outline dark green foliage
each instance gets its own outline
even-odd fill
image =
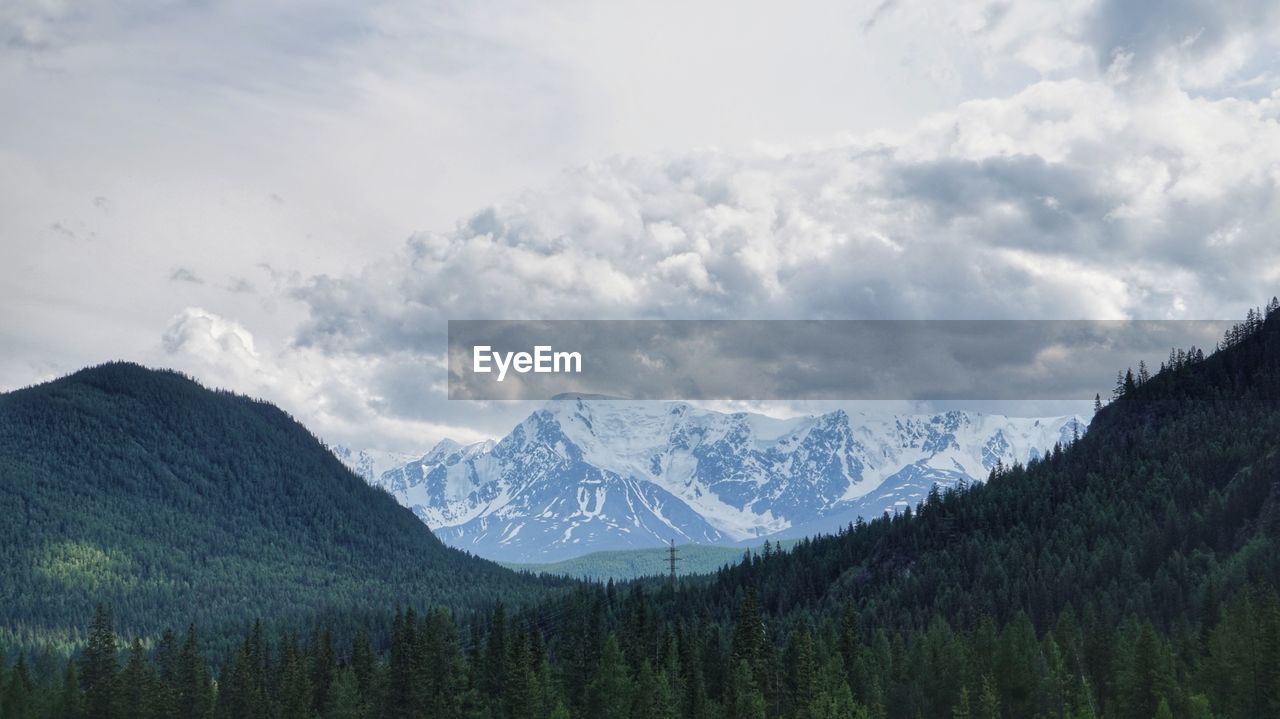
[[[328,627],[268,640],[261,624],[247,624],[227,652],[202,652],[194,630],[182,641],[165,632],[149,653],[136,642],[121,666],[109,611],[97,613],[77,666],[46,662],[32,673],[27,652],[0,668],[0,717],[44,716],[101,701],[133,704],[157,716],[288,717],[596,718],[787,719],[951,717],[955,719],[1139,719],[1280,717],[1280,407],[1280,315],[1229,334],[1229,349],[1206,357],[1198,351],[1175,352],[1160,373],[1121,373],[1115,402],[1100,408],[1088,435],[1028,466],[1001,467],[985,485],[957,492],[936,492],[910,514],[861,522],[842,533],[756,554],[706,579],[588,584],[538,603],[495,603],[486,615],[407,609],[345,616],[347,623],[370,628],[336,642]],[[209,677],[209,664],[221,667],[216,693]],[[116,686],[106,700],[91,692],[95,686]]]
[[[120,633],[155,638],[162,627],[196,622],[220,651],[231,651],[229,636],[257,616],[298,623],[336,614],[352,625],[363,611],[401,603],[444,604],[458,608],[486,605],[499,593],[513,602],[527,601],[561,580],[540,580],[508,571],[443,546],[412,513],[353,475],[311,434],[274,405],[207,389],[176,373],[116,362],[85,370],[53,382],[0,395],[0,562],[6,569],[0,576],[0,640],[10,646],[81,645],[96,603],[110,604]],[[98,679],[81,671],[81,680],[92,688]],[[93,691],[91,705],[111,694]]]

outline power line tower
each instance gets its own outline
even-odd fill
[[[673,586],[676,582],[676,562],[680,561],[677,555],[677,551],[674,538],[671,538],[668,550],[669,574],[670,581]]]

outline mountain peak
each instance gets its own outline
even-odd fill
[[[449,543],[492,558],[513,561],[542,561],[600,550],[657,546],[670,539],[723,544],[779,534],[790,536],[831,530],[861,516],[869,518],[920,502],[934,484],[948,486],[985,480],[994,463],[1025,463],[1071,435],[1070,418],[1013,418],[951,411],[932,415],[855,415],[840,408],[822,415],[782,419],[746,412],[723,413],[679,402],[643,402],[575,397],[569,401],[551,401],[534,412],[501,441],[465,446],[443,441],[421,459],[385,473],[379,481]]]

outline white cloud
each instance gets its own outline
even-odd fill
[[[0,321],[0,385],[13,386],[110,357],[150,358],[280,402],[326,436],[409,450],[440,436],[494,434],[518,409],[449,404],[441,392],[444,320],[453,317],[1229,317],[1273,291],[1280,144],[1275,74],[1276,10],[1272,2],[1179,0],[1156,12],[1137,0],[813,3],[798,8],[768,2],[668,3],[299,3],[292,0],[85,4],[21,0],[0,6],[0,88],[22,111],[0,115]]]
[[[335,357],[436,356],[447,318],[710,317],[795,318],[1186,318],[1234,316],[1269,293],[1271,262],[1239,262],[1242,256],[1270,257],[1280,225],[1275,189],[1280,166],[1280,134],[1271,100],[1209,99],[1171,88],[1123,90],[1101,80],[1041,81],[1008,98],[969,102],[906,131],[793,154],[698,153],[612,160],[565,173],[553,183],[477,213],[451,233],[417,236],[400,253],[351,276],[316,278],[295,291],[313,310],[299,335],[301,344]],[[424,398],[411,412],[438,412],[441,405]]]

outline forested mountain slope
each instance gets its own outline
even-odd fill
[[[248,627],[237,652],[205,654],[218,669],[216,686],[203,669],[194,637],[179,651],[174,640],[152,652],[137,644],[123,665],[105,612],[80,660],[36,674],[18,662],[8,667],[4,705],[65,715],[65,708],[87,704],[108,717],[145,705],[155,717],[364,717],[554,719],[797,719],[950,717],[954,719],[1196,719],[1280,717],[1280,360],[1280,301],[1224,337],[1220,352],[1176,351],[1159,373],[1124,376],[1084,437],[1036,461],[995,471],[986,483],[960,491],[934,492],[918,511],[882,518],[778,551],[772,546],[709,578],[580,585],[573,592],[519,608],[497,605],[487,618],[393,607],[347,622],[379,627],[378,636],[318,628],[308,639]]]
[[[9,646],[47,639],[65,642],[86,625],[99,601],[113,606],[119,630],[151,637],[167,626],[237,627],[258,617],[298,622],[317,614],[409,603],[463,607],[496,594],[527,599],[551,582],[522,576],[442,545],[413,514],[351,473],[308,431],[275,406],[229,393],[211,391],[176,373],[117,362],[85,370],[52,382],[0,395],[0,619]]]
[[[933,613],[968,627],[985,615],[1004,622],[1021,610],[1044,627],[1068,604],[1110,622],[1134,613],[1168,625],[1215,597],[1219,587],[1280,581],[1280,566],[1269,549],[1280,527],[1280,313],[1273,311],[1269,320],[1251,319],[1227,348],[1206,358],[1197,350],[1175,353],[1167,366],[1150,378],[1128,377],[1116,388],[1114,401],[1099,410],[1086,437],[1040,461],[998,469],[987,483],[959,493],[935,494],[914,513],[883,518],[832,537],[799,543],[791,552],[722,572],[708,604],[720,605],[743,588],[756,588],[766,609],[821,608],[852,601],[882,625],[910,630]]]

